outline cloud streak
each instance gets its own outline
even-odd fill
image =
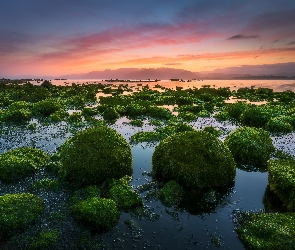
[[[250,35],[239,34],[232,36],[226,39],[229,40],[239,40],[250,39],[254,39],[259,37],[259,35]]]

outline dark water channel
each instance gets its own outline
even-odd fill
[[[111,231],[101,235],[91,233],[77,225],[71,218],[68,212],[67,200],[69,199],[69,194],[65,189],[58,192],[47,192],[38,194],[46,201],[46,213],[34,227],[29,228],[16,239],[14,243],[2,243],[0,249],[9,249],[13,246],[18,247],[13,249],[22,249],[20,243],[15,243],[21,239],[27,237],[35,231],[47,229],[56,228],[61,231],[61,239],[57,249],[196,249],[245,249],[234,231],[233,212],[237,210],[247,211],[264,209],[263,198],[268,182],[267,172],[254,172],[237,169],[235,179],[232,185],[221,190],[208,190],[203,194],[190,193],[178,207],[166,207],[157,199],[156,192],[162,183],[154,180],[151,175],[152,163],[152,155],[156,145],[139,144],[131,146],[133,158],[133,175],[131,184],[134,189],[138,190],[144,201],[144,209],[128,213],[122,212],[118,225]],[[44,126],[38,125],[36,131],[28,131],[25,127],[3,128],[0,137],[0,154],[10,149],[25,146],[37,147],[46,151],[50,154],[56,151],[72,133],[64,122],[57,125]],[[224,132],[220,139],[223,140],[227,134],[235,128],[233,124],[217,122],[214,118],[202,118],[191,124],[196,130],[211,125]],[[129,141],[131,135],[139,131],[149,131],[154,128],[147,125],[147,121],[141,129],[125,123],[128,119],[124,118],[111,125]],[[35,181],[42,178],[42,172],[15,185],[6,185],[0,182],[0,194],[26,191],[29,185]],[[283,136],[274,136],[273,140],[276,147],[294,153],[294,133]],[[49,218],[55,211],[65,215],[59,225]],[[76,246],[84,239],[84,243]]]

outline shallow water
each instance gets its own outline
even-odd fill
[[[68,202],[71,193],[67,190],[60,190],[56,192],[42,192],[36,193],[46,201],[46,213],[39,219],[34,227],[28,227],[24,233],[12,243],[0,245],[0,249],[21,249],[22,244],[19,239],[24,239],[42,230],[57,229],[61,232],[61,241],[56,249],[77,249],[77,241],[83,241],[83,249],[200,249],[216,249],[221,247],[229,249],[245,249],[234,231],[233,214],[236,210],[258,210],[265,209],[263,199],[268,183],[268,172],[250,171],[237,168],[234,182],[227,187],[216,189],[209,189],[203,194],[192,192],[187,193],[185,197],[178,207],[166,207],[157,199],[155,192],[163,184],[151,177],[152,163],[152,155],[157,144],[142,143],[131,146],[133,161],[133,172],[131,184],[132,188],[138,191],[144,200],[144,210],[127,213],[122,212],[118,225],[111,231],[100,235],[90,232],[76,223],[70,216]],[[26,126],[3,126],[0,135],[0,153],[23,146],[29,146],[44,150],[50,154],[57,152],[60,146],[79,129],[70,126],[65,122],[45,126],[36,120],[30,121],[37,124],[36,130],[28,130]],[[229,87],[233,89],[240,87],[268,87],[278,91],[295,88],[295,81],[261,81],[235,80],[227,81],[208,80],[202,81],[179,83],[164,81],[158,82],[161,86],[172,88],[180,85],[185,88],[196,86],[209,85],[219,87]],[[189,124],[199,131],[207,126],[213,126],[222,132],[218,139],[224,140],[227,135],[238,126],[228,121],[218,121],[212,117],[204,118],[199,117]],[[124,117],[117,120],[115,124],[108,125],[116,130],[129,142],[132,135],[141,131],[153,131],[156,127],[149,125],[149,120],[145,118],[143,127],[136,127],[129,124],[129,119]],[[11,186],[0,182],[0,195],[18,192],[26,192],[34,181],[44,178],[44,170]],[[272,139],[275,147],[295,156],[295,132],[282,135],[273,135]],[[54,212],[63,215],[61,222],[51,218]],[[98,81],[87,81],[93,83]]]
[[[136,86],[139,84],[145,85],[147,84],[151,87],[153,87],[157,84],[167,88],[175,89],[177,85],[184,88],[192,88],[194,87],[199,88],[203,85],[209,85],[216,88],[223,87],[228,87],[232,90],[236,90],[239,88],[255,86],[255,88],[270,88],[277,92],[285,91],[288,90],[295,91],[295,80],[202,80],[200,81],[194,80],[190,82],[176,82],[168,80],[162,80],[158,82],[140,83],[138,82],[128,83],[128,85],[131,86]],[[65,80],[51,80],[52,84],[57,85],[70,85],[73,83],[79,84],[86,83],[90,84],[95,83],[107,83],[100,79],[80,79],[78,80],[69,79]],[[127,84],[127,83],[118,82],[111,82],[115,85],[123,84]],[[32,83],[37,84],[42,84],[35,81],[32,81]]]
[[[166,207],[152,195],[152,191],[158,188],[161,183],[155,182],[150,175],[152,155],[156,145],[144,143],[132,146],[133,166],[133,174],[131,184],[133,188],[139,190],[144,185],[151,185],[147,190],[139,193],[144,199],[146,214],[142,216],[138,214],[122,213],[118,225],[111,231],[101,235],[89,236],[67,215],[65,220],[59,228],[62,233],[62,239],[58,249],[75,249],[74,241],[86,234],[87,242],[98,244],[106,249],[129,249],[134,248],[141,249],[145,248],[152,249],[216,249],[221,246],[228,249],[244,249],[243,245],[237,237],[234,228],[232,218],[234,210],[257,210],[264,209],[263,198],[268,182],[267,172],[248,172],[237,168],[235,181],[232,185],[222,190],[210,190],[204,195],[191,194],[188,198],[189,202],[184,202],[178,207]],[[4,152],[10,149],[22,146],[31,146],[39,148],[51,153],[56,152],[58,147],[62,145],[66,139],[72,135],[72,131],[67,128],[66,124],[62,122],[57,126],[37,126],[37,130],[33,132],[23,127],[16,127],[12,130],[3,128],[0,138],[0,153]],[[55,193],[50,192],[38,194],[47,202],[47,213],[39,223],[39,228],[50,229],[53,223],[48,219],[48,214],[56,211],[67,214],[68,207],[64,204],[68,198],[68,193],[63,191]],[[148,119],[142,128],[135,127],[128,124],[128,118],[120,118],[112,127],[118,131],[128,142],[132,135],[140,131],[151,131],[154,127],[148,125]],[[211,124],[224,132],[219,139],[224,140],[226,135],[236,128],[236,125],[226,122],[218,122],[213,118],[199,118],[194,122],[190,123],[195,129],[201,129]],[[275,146],[294,155],[295,135],[291,132],[290,134],[272,137]],[[29,178],[13,186],[0,184],[0,195],[7,193],[22,192],[26,190],[35,179],[42,178],[42,172],[33,178]]]

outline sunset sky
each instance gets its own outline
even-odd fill
[[[51,76],[123,68],[158,68],[165,67],[189,70],[193,72],[210,71],[234,66],[272,64],[295,62],[295,0],[135,0],[41,0],[0,0],[1,19],[0,26],[0,77],[15,78],[28,75]]]

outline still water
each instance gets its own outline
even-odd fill
[[[161,85],[161,86],[174,89],[178,86],[185,88],[190,88],[194,87],[199,88],[203,85],[209,85],[212,87],[230,87],[231,90],[237,90],[238,88],[255,86],[255,88],[270,88],[276,91],[284,91],[288,90],[295,91],[295,80],[203,80],[197,81],[199,80],[193,80],[190,82],[176,82],[168,80],[162,80],[158,82],[151,82],[147,83],[143,82],[141,84],[145,85],[147,84],[152,87],[157,84]],[[73,83],[79,84],[86,83],[92,84],[93,83],[108,83],[101,79],[84,79],[74,80],[69,79],[65,80],[51,80],[52,84],[57,85],[66,85],[66,84],[70,85]],[[128,83],[130,86],[139,84],[139,82]],[[126,83],[116,82],[112,82],[112,84],[128,84]]]
[[[111,231],[101,235],[89,234],[78,226],[71,218],[68,211],[67,201],[70,195],[64,190],[54,193],[42,193],[38,194],[47,202],[47,212],[39,222],[39,229],[46,230],[57,227],[61,232],[61,240],[57,249],[76,249],[77,241],[85,238],[85,246],[97,246],[97,248],[82,248],[86,249],[218,249],[222,247],[226,249],[245,249],[234,231],[233,214],[236,210],[253,211],[264,209],[263,199],[268,183],[268,177],[267,172],[260,172],[248,171],[237,168],[234,182],[227,187],[220,189],[209,189],[204,194],[196,193],[189,193],[178,207],[165,207],[157,198],[155,193],[162,184],[151,177],[152,157],[156,144],[146,144],[131,145],[133,161],[133,174],[131,183],[132,187],[140,193],[144,200],[144,211],[135,211],[131,213],[122,212],[118,225]],[[29,130],[25,127],[3,128],[0,137],[0,153],[23,146],[27,146],[39,148],[51,154],[57,151],[67,138],[71,137],[72,133],[64,121],[58,124],[44,126],[40,123],[35,131]],[[219,87],[228,87],[233,88],[254,86],[259,87],[267,87],[282,91],[295,88],[295,81],[225,81],[202,81],[179,83],[172,83],[168,81],[157,82],[163,86],[173,88],[181,85],[185,87],[208,85]],[[140,131],[151,131],[155,128],[146,120],[144,126],[139,128],[130,125],[128,118],[122,118],[110,127],[115,129],[129,142],[131,136]],[[212,118],[199,118],[190,124],[196,129],[201,129],[207,126],[213,126],[222,131],[221,141],[237,126],[228,122],[219,122]],[[295,132],[284,135],[272,137],[275,147],[295,155]],[[35,177],[14,185],[6,185],[0,182],[0,196],[6,193],[25,192],[31,183],[43,177],[41,172]],[[52,222],[49,215],[55,212],[65,214],[65,218],[61,225],[57,226]],[[28,236],[36,229],[28,228],[24,235]],[[71,81],[79,84],[87,81]],[[10,249],[3,245],[0,249]],[[87,80],[89,83],[100,82]]]

